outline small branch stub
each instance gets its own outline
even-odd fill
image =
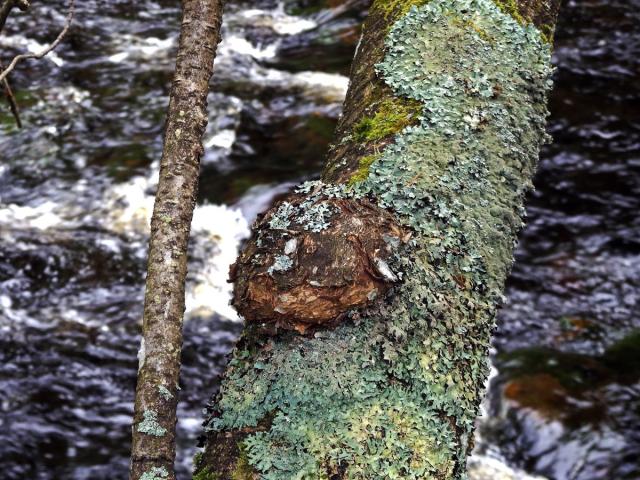
[[[330,198],[326,196],[293,194],[274,207],[255,223],[254,234],[235,264],[231,266],[230,280],[235,283],[233,304],[248,322],[261,325],[275,333],[278,329],[293,330],[304,333],[311,327],[336,325],[348,310],[365,306],[382,296],[399,277],[389,266],[391,255],[409,235],[398,224],[393,215],[364,198]]]

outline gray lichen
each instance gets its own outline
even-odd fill
[[[268,223],[270,228],[274,230],[287,230],[294,223],[300,225],[305,230],[318,233],[330,227],[330,219],[336,212],[334,208],[324,200],[328,198],[337,198],[345,196],[346,188],[341,185],[328,185],[318,181],[310,181],[304,183],[296,189],[296,193],[308,194],[307,200],[295,206],[289,202],[282,202],[274,213],[272,213]]]
[[[138,424],[137,428],[138,432],[160,437],[165,435],[167,432],[166,428],[161,426],[158,421],[158,415],[156,411],[152,410],[144,410],[143,415],[143,420]]]
[[[166,468],[162,467],[152,467],[151,470],[145,472],[140,476],[140,480],[164,480],[169,477],[169,473]]]
[[[377,200],[380,206],[392,210],[414,235],[398,252],[389,270],[403,275],[403,282],[377,310],[352,315],[354,321],[310,337],[271,339],[270,348],[253,352],[237,350],[231,362],[217,407],[219,414],[208,423],[210,431],[254,427],[265,417],[271,418],[270,430],[253,433],[244,442],[249,462],[265,480],[326,479],[340,472],[341,478],[358,479],[382,478],[386,479],[463,478],[467,450],[488,369],[486,358],[496,310],[511,263],[514,243],[522,222],[524,192],[530,187],[540,144],[545,138],[546,94],[550,86],[550,52],[535,27],[523,27],[489,0],[435,0],[411,10],[390,29],[384,61],[378,66],[378,73],[398,96],[419,101],[423,105],[418,124],[404,128],[368,167],[368,176],[348,187],[306,183],[298,190],[313,199],[308,207],[317,206],[323,194],[368,196]],[[299,215],[279,207],[275,226]]]
[[[284,255],[277,255],[273,264],[269,268],[267,273],[272,274],[275,272],[282,272],[290,270],[293,266],[293,261],[288,256]]]
[[[269,222],[270,227],[275,230],[286,230],[289,226],[291,222],[292,216],[297,212],[294,206],[287,202],[283,202],[279,208],[276,212],[272,217]]]
[[[159,385],[158,387],[158,391],[162,398],[163,398],[168,401],[169,400],[173,398],[173,394],[163,385]]]
[[[312,202],[304,202],[301,206],[303,212],[299,217],[299,222],[303,225],[303,229],[317,233],[318,233],[329,228],[330,224],[329,218],[335,213],[335,210],[328,204],[321,202],[313,204]]]

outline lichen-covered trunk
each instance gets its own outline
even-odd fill
[[[197,479],[457,479],[465,476],[467,454],[472,448],[474,423],[488,371],[488,351],[496,312],[513,258],[513,248],[522,224],[524,195],[531,185],[540,146],[545,139],[546,95],[550,86],[550,42],[559,2],[555,0],[376,0],[372,6],[354,62],[343,116],[321,182],[308,182],[257,221],[251,240],[232,269],[235,305],[248,322],[223,378],[221,390],[209,408],[206,449],[196,463]]]
[[[195,206],[203,135],[207,124],[207,98],[222,16],[223,0],[183,0],[181,31],[164,135],[164,142],[159,181],[152,219],[146,284],[142,339],[133,424],[133,439],[130,478],[134,480],[174,480],[176,409],[182,339],[182,328],[188,241],[193,211]]]

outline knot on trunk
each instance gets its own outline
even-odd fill
[[[335,325],[348,310],[364,306],[382,296],[400,276],[390,268],[390,257],[409,236],[392,214],[363,198],[338,198],[316,193],[308,196],[293,194],[277,204],[255,223],[252,237],[231,269],[230,278],[235,282],[233,304],[246,321],[270,327],[295,330],[303,334],[310,326]]]

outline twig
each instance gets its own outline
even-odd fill
[[[10,106],[11,111],[17,124],[18,128],[22,128],[22,123],[20,118],[18,105],[10,85],[8,79],[4,78],[2,82],[7,100]]]
[[[0,6],[0,32],[2,31],[6,23],[8,17],[14,7],[18,7],[23,12],[29,9],[30,5],[29,0],[5,0]],[[16,122],[17,127],[22,129],[22,123],[20,118],[18,104],[7,78],[4,78],[1,83],[3,88],[12,113]],[[4,68],[0,62],[0,71]]]
[[[4,0],[0,6],[0,32],[1,32],[11,11],[14,7],[18,7],[23,12],[27,10],[30,6],[29,0]]]
[[[57,47],[69,30],[75,11],[75,0],[70,0],[69,10],[64,28],[58,35],[56,39],[47,47],[38,53],[20,54],[13,58],[7,68],[0,73],[0,81],[3,81],[15,67],[19,61],[30,59],[41,59]]]

